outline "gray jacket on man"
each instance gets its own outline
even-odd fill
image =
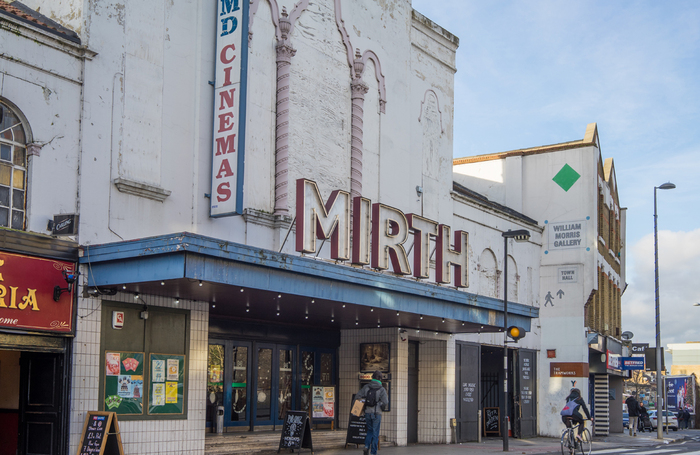
[[[389,403],[388,395],[385,388],[382,386],[380,381],[373,379],[360,390],[356,396],[356,399],[361,400],[365,400],[366,397],[370,388],[374,388],[379,389],[376,394],[377,402],[376,406],[371,407],[369,406],[365,406],[364,413],[370,413],[381,414],[383,410],[385,410]]]

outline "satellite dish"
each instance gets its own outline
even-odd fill
[[[629,331],[624,331],[621,336],[622,340],[626,341],[631,340],[634,336],[634,334],[633,333]]]

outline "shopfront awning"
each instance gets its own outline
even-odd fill
[[[82,247],[80,263],[87,266],[88,291],[99,295],[118,291],[211,302],[210,314],[259,321],[276,321],[289,324],[343,328],[396,327],[422,329],[448,333],[496,332],[503,327],[503,300],[473,294],[454,288],[378,272],[370,269],[345,265],[326,260],[287,254],[188,233],[178,233],[148,238]],[[530,331],[531,319],[538,317],[538,308],[513,302],[508,302],[508,322]]]

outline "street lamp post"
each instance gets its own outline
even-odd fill
[[[504,293],[503,297],[504,317],[504,323],[503,327],[504,335],[504,347],[503,351],[504,357],[503,366],[504,376],[502,406],[502,416],[503,414],[501,429],[502,427],[503,451],[505,452],[509,451],[508,428],[508,349],[507,345],[508,341],[508,312],[507,307],[508,303],[507,296],[507,292],[508,274],[507,270],[508,248],[508,239],[514,239],[519,242],[524,242],[530,239],[530,231],[524,230],[509,231],[501,233],[504,239]]]
[[[660,189],[664,190],[676,188],[675,184],[668,182],[654,188],[654,238],[655,294],[656,330],[656,352],[657,394],[657,422],[662,420],[660,412],[664,409],[658,403],[660,397],[665,397],[665,391],[658,388],[662,387],[665,389],[665,382],[661,377],[662,350],[660,338],[660,320],[659,297],[659,283],[658,260],[658,245],[657,222],[657,203],[656,190]],[[657,439],[663,439],[663,424],[657,425]]]

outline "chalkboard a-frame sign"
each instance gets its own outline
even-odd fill
[[[287,411],[284,418],[283,428],[277,454],[282,448],[291,449],[309,448],[313,455],[313,448],[311,434],[307,411]]]
[[[496,407],[484,407],[484,435],[492,435],[494,434],[500,436],[500,408]]]
[[[111,412],[89,411],[86,417],[78,449],[78,455],[124,455],[116,412]]]

